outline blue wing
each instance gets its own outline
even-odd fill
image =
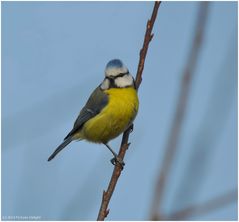
[[[107,105],[108,101],[108,95],[102,91],[103,90],[99,87],[97,87],[93,92],[89,98],[86,104],[82,109],[74,124],[73,128],[70,132],[64,139],[65,140],[72,136],[81,129],[85,122],[87,122],[87,121],[95,116],[100,113],[101,110]]]

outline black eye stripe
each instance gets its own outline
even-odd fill
[[[130,73],[128,72],[125,73],[121,73],[116,76],[113,76],[105,77],[110,80],[111,79],[115,79],[119,77],[122,77]]]
[[[120,74],[116,76],[116,78],[121,77],[122,77],[128,74],[128,72],[126,73],[120,73]]]

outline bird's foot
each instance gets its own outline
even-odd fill
[[[111,163],[114,165],[118,164],[117,163],[121,166],[122,169],[122,171],[125,165],[124,161],[122,159],[118,157],[115,157],[111,159]]]

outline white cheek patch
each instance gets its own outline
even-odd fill
[[[128,74],[129,75],[125,75],[122,77],[115,78],[115,84],[116,86],[121,88],[129,86],[133,86],[133,78],[132,76]]]
[[[110,81],[107,79],[105,79],[100,86],[100,87],[102,90],[106,90],[109,89],[110,85]]]
[[[105,76],[107,77],[116,76],[120,73],[124,73],[128,72],[128,69],[124,66],[122,67],[117,68],[115,67],[111,67],[106,69],[105,72]]]

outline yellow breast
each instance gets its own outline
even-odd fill
[[[129,126],[133,121],[137,113],[139,104],[137,93],[135,89],[131,87],[127,88],[112,88],[105,91],[109,97],[109,101],[107,105],[103,108],[99,114],[85,123],[80,133],[82,138],[92,142],[99,143],[106,143],[110,140],[118,136],[129,127]]]

